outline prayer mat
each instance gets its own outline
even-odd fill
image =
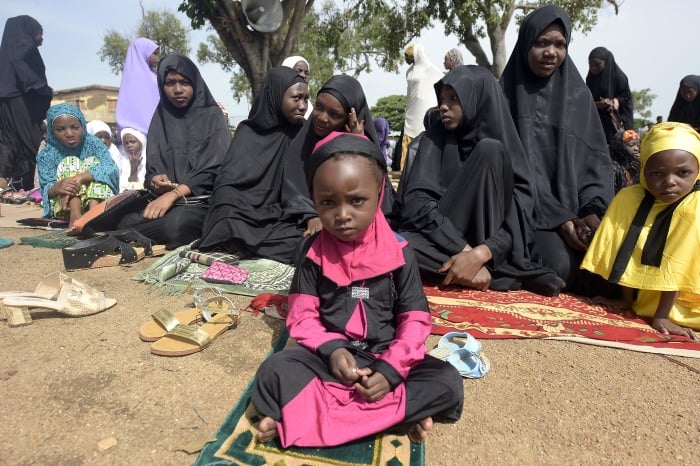
[[[269,465],[290,466],[313,465],[355,466],[374,465],[399,466],[424,466],[425,444],[414,444],[404,435],[380,434],[337,447],[317,448],[303,448],[291,447],[283,450],[278,440],[266,443],[259,443],[254,440],[254,430],[251,425],[258,420],[253,418],[254,410],[248,405],[252,386],[252,380],[245,390],[241,398],[216,433],[216,440],[203,448],[194,466],[217,465]],[[284,348],[288,335],[285,329],[272,348],[271,353],[279,351]]]
[[[164,295],[180,295],[186,292],[204,288],[211,288],[222,292],[250,296],[255,296],[261,293],[273,293],[286,295],[289,290],[294,272],[294,267],[268,259],[242,260],[238,263],[238,267],[247,271],[248,275],[245,281],[239,285],[235,285],[205,282],[202,278],[202,274],[208,269],[207,265],[197,263],[187,257],[183,257],[191,247],[187,245],[176,249],[160,259],[144,271],[138,274],[134,279],[150,285],[149,292],[155,291]]]
[[[433,322],[432,333],[442,335],[451,331],[467,331],[478,339],[500,339],[533,338],[565,340],[594,345],[619,348],[643,352],[700,358],[700,343],[689,342],[687,338],[662,334],[653,329],[645,319],[637,317],[633,311],[622,311],[605,306],[592,304],[584,298],[565,294],[555,297],[546,297],[525,291],[500,292],[492,291],[483,292],[464,289],[442,289],[432,285],[424,285]]]
[[[61,249],[78,241],[78,238],[73,236],[69,236],[65,234],[64,230],[51,231],[47,233],[35,236],[25,237],[20,237],[20,245],[30,245],[36,247],[56,249]]]

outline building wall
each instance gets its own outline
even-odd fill
[[[80,88],[70,89],[55,91],[51,104],[67,103],[78,106],[85,116],[86,121],[96,120],[102,120],[114,128],[116,124],[116,107],[118,92],[118,88],[114,87],[98,86],[87,86]]]

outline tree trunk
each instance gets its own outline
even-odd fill
[[[276,31],[268,33],[259,32],[250,28],[243,13],[241,2],[229,0],[214,0],[213,5],[201,8],[207,12],[206,16],[212,26],[216,31],[227,50],[244,72],[250,84],[253,98],[257,95],[267,72],[272,66],[277,65],[287,56],[291,54],[300,32],[303,19],[307,11],[312,7],[314,0],[282,0],[283,16],[283,25]],[[284,33],[285,25],[288,25],[286,34]]]
[[[480,44],[477,36],[473,32],[472,28],[469,28],[469,30],[465,31],[463,36],[462,41],[471,54],[474,56],[478,65],[491,69],[491,64],[483,49]]]

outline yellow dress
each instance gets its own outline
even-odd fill
[[[639,316],[653,317],[657,309],[661,291],[680,291],[669,315],[670,321],[685,327],[700,329],[700,190],[688,195],[676,208],[673,214],[660,267],[641,264],[642,251],[654,218],[670,204],[656,200],[645,222],[630,259],[618,283],[624,286],[640,290],[632,307]],[[611,202],[580,267],[609,279],[617,255],[645,193],[645,189],[639,184],[622,189]]]

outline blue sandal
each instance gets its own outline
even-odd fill
[[[490,362],[486,357],[478,353],[471,352],[463,347],[452,352],[448,357],[446,361],[456,368],[462,377],[471,379],[480,378],[486,375],[490,370]]]
[[[481,343],[468,333],[466,332],[449,332],[441,337],[436,348],[435,348],[429,352],[430,355],[438,359],[447,360],[451,353],[459,349],[464,349],[473,353],[478,353],[482,348]]]

